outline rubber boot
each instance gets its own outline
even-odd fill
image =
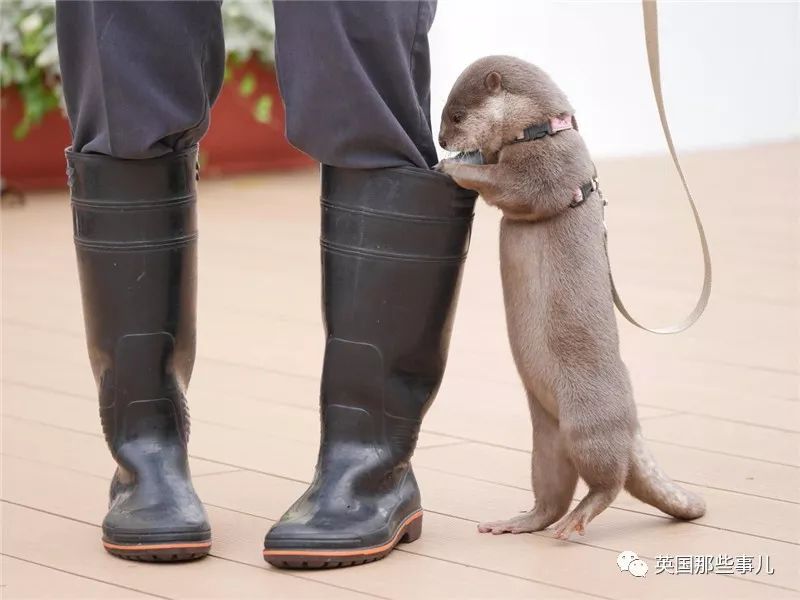
[[[89,356],[98,389],[102,425],[107,442],[118,467],[111,483],[109,511],[102,524],[104,546],[110,553],[124,558],[152,561],[189,560],[207,555],[211,544],[210,529],[204,508],[191,483],[187,451],[189,424],[185,393],[192,371],[195,354],[196,258],[196,147],[180,153],[149,160],[120,160],[105,156],[67,152],[75,238]]]
[[[345,567],[384,558],[400,542],[412,542],[421,535],[422,513],[420,494],[410,463],[424,415],[438,390],[444,371],[463,263],[469,243],[475,194],[462,189],[441,173],[408,167],[376,170],[357,170],[322,167],[322,232],[323,310],[327,336],[321,386],[321,444],[313,483],[266,535],[264,557],[273,566],[293,568]]]

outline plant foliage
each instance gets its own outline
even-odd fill
[[[32,126],[40,122],[46,113],[63,105],[55,22],[55,5],[53,0],[0,0],[0,87],[4,89],[14,86],[18,88],[24,107],[23,118],[14,126],[14,136],[18,139],[24,138]],[[228,64],[240,65],[255,56],[262,64],[271,65],[274,61],[274,19],[271,0],[226,0],[221,4]],[[269,95],[261,95],[253,100],[253,118],[262,124],[270,121],[272,99]],[[255,92],[255,79],[246,73],[239,86],[239,92],[246,98]]]

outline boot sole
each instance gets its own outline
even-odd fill
[[[148,562],[177,562],[194,560],[205,557],[209,553],[211,546],[211,540],[196,542],[185,542],[150,544],[116,544],[103,540],[103,544],[106,551],[115,556],[123,559]]]
[[[381,559],[388,555],[399,543],[411,543],[420,537],[422,529],[422,511],[418,511],[405,519],[389,542],[381,545],[365,548],[341,550],[336,549],[292,550],[264,550],[263,555],[266,562],[275,567],[290,569],[318,569],[343,567],[359,565]]]

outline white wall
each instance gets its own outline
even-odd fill
[[[595,157],[666,151],[648,74],[640,1],[440,0],[430,39],[432,56],[432,113],[434,133],[438,135],[440,113],[452,83],[464,67],[475,59],[488,54],[512,54],[544,67],[566,92],[575,108],[581,129]],[[659,1],[662,77],[669,120],[678,150],[724,147],[800,136],[800,11],[798,2],[669,2]]]

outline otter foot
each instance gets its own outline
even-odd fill
[[[570,536],[573,532],[578,532],[581,536],[585,535],[585,529],[589,521],[590,517],[587,511],[578,506],[556,525],[554,536],[559,539],[568,540]]]
[[[544,529],[556,520],[550,515],[534,509],[527,512],[508,519],[482,523],[477,526],[480,533],[491,533],[497,535],[505,533],[510,533],[514,534],[536,532]]]

